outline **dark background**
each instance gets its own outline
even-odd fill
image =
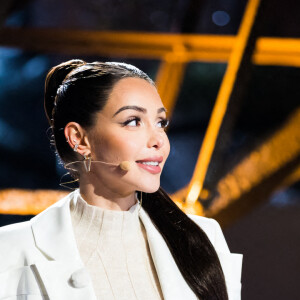
[[[167,0],[153,1],[90,0],[80,1],[68,0],[14,1],[1,1],[0,21],[3,27],[27,27],[92,30],[111,30],[168,33],[188,33],[233,35],[237,33],[246,3],[246,0],[208,1]],[[45,75],[51,67],[75,56],[36,53],[10,48],[0,47],[0,188],[49,189],[60,189],[59,182],[62,175],[66,173],[58,163],[54,151],[50,147],[47,133],[48,125],[43,109],[43,92]],[[279,190],[248,214],[224,230],[227,241],[232,252],[244,254],[242,281],[242,300],[258,299],[286,300],[299,299],[297,285],[300,278],[300,182],[286,189]],[[227,65],[193,62],[188,65],[168,132],[171,144],[171,152],[162,177],[162,186],[171,193],[185,186],[191,178],[196,160],[217,94]],[[236,123],[233,130],[233,139],[226,155],[227,160],[234,160],[238,150],[244,147],[252,147],[257,141],[261,140],[284,122],[290,114],[300,105],[300,68],[273,66],[254,66],[250,82]],[[300,38],[300,1],[282,1],[274,0],[267,5],[265,21],[260,33],[261,36]],[[83,60],[92,61],[99,60],[112,61],[116,60],[134,64],[146,72],[154,79],[159,66],[159,61],[151,60],[105,57],[80,56]],[[0,226],[25,220],[31,216],[18,216],[0,215]]]

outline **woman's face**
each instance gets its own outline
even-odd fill
[[[170,148],[169,141],[164,129],[167,124],[165,109],[155,87],[145,80],[138,78],[125,78],[118,81],[114,87],[108,100],[102,111],[97,114],[96,124],[88,135],[91,147],[91,151],[92,161],[97,160],[106,162],[119,164],[123,161],[128,161],[131,163],[129,171],[124,171],[118,166],[114,166],[98,163],[92,163],[91,168],[91,172],[96,175],[102,184],[120,194],[127,194],[137,190],[148,192],[154,192],[160,187],[160,178],[162,169],[169,154]]]

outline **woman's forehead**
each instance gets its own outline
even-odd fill
[[[110,95],[105,108],[110,110],[113,109],[118,109],[123,106],[130,105],[136,105],[151,109],[151,108],[156,109],[162,107],[163,105],[159,95],[156,89],[152,84],[145,80],[140,78],[133,78],[124,78],[118,81],[115,85]]]

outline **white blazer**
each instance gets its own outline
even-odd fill
[[[0,228],[0,300],[39,300],[43,299],[58,300],[96,300],[90,277],[85,269],[80,257],[73,231],[70,213],[70,201],[76,202],[79,191],[79,188],[66,196],[29,221],[10,225]],[[164,240],[143,208],[140,209],[140,217],[145,227],[151,253],[165,300],[196,300],[197,298],[182,276]],[[230,300],[239,300],[241,292],[241,276],[242,254],[231,254],[229,250],[219,225],[215,220],[199,216],[189,215],[206,233],[217,251],[225,277]]]

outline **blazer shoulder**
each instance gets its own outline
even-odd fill
[[[224,236],[221,228],[218,222],[214,219],[196,215],[192,215],[188,214],[189,217],[205,232],[216,250],[217,251],[221,252],[230,253],[229,249]]]
[[[221,228],[218,222],[212,218],[208,218],[200,216],[192,215],[188,215],[207,235],[214,247],[216,251],[220,261],[225,278],[229,300],[241,300],[241,280],[242,266],[243,254],[231,253],[230,252],[224,236]]]
[[[29,233],[31,233],[31,226],[30,221],[23,221],[25,222],[21,222],[7,225],[0,227],[0,242],[1,244],[5,242],[12,242],[19,241],[25,238],[27,238]]]
[[[23,265],[25,257],[27,256],[26,253],[30,253],[32,250],[32,245],[34,245],[34,241],[32,233],[30,221],[23,222],[7,225],[0,228],[0,259],[0,271],[14,265]]]

